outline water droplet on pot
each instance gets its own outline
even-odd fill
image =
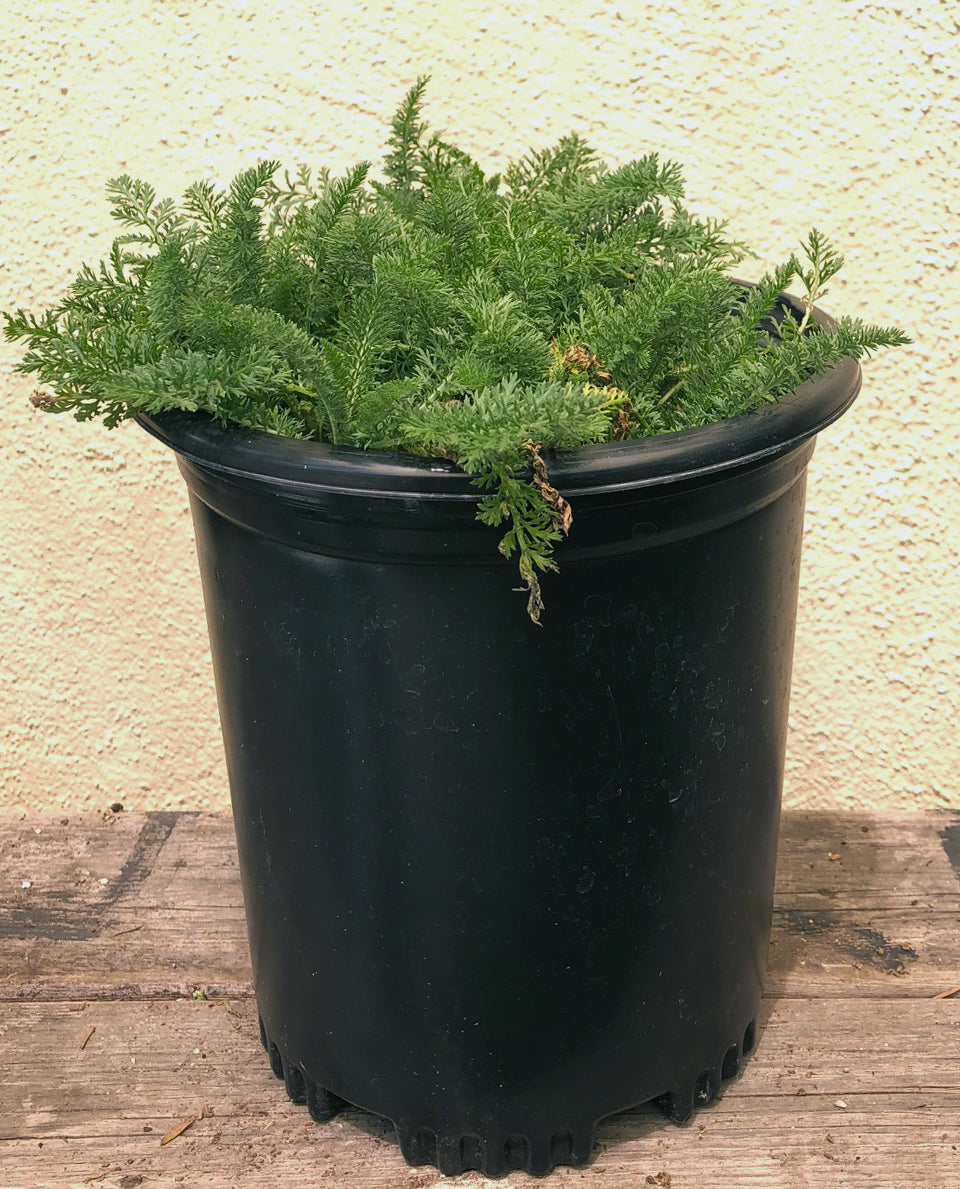
[[[595,873],[585,866],[576,885],[576,891],[581,894],[585,894],[591,891],[594,885],[596,876]]]
[[[600,790],[596,795],[596,800],[601,803],[613,800],[621,796],[623,791],[621,786],[608,786]]]

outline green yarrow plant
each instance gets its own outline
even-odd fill
[[[97,267],[83,266],[60,305],[38,316],[24,311],[4,315],[6,336],[28,346],[18,370],[36,376],[35,406],[113,425],[136,414],[188,409],[272,433],[367,449],[396,450],[453,460],[474,477],[482,522],[504,529],[499,551],[517,558],[531,618],[540,621],[540,573],[556,568],[552,549],[571,526],[572,509],[550,482],[544,452],[671,432],[741,414],[776,399],[840,361],[911,341],[899,330],[847,318],[821,326],[811,312],[844,261],[816,229],[801,249],[749,287],[732,278],[729,270],[750,253],[717,222],[696,217],[684,206],[681,167],[650,154],[610,169],[576,133],[509,164],[503,174],[488,176],[468,154],[426,130],[421,112],[427,78],[420,78],[394,116],[379,180],[365,161],[334,178],[327,169],[280,174],[279,162],[265,161],[239,174],[226,191],[204,180],[189,187],[181,200],[159,199],[150,184],[124,175],[107,183],[112,215],[126,229]],[[791,284],[800,290],[801,317],[779,300]]]

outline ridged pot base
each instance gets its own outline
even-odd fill
[[[455,1176],[468,1171],[477,1171],[490,1178],[500,1177],[511,1171],[522,1171],[534,1176],[545,1176],[558,1166],[583,1167],[589,1162],[593,1148],[596,1120],[580,1128],[561,1127],[550,1133],[522,1135],[482,1134],[475,1130],[465,1134],[440,1134],[428,1128],[394,1126],[403,1157],[410,1166],[434,1165],[444,1176]],[[703,1069],[695,1079],[651,1100],[667,1119],[679,1125],[688,1121],[699,1108],[706,1106],[718,1096],[722,1083],[735,1077],[756,1043],[756,1021],[751,1020],[717,1065]],[[274,1073],[283,1082],[291,1102],[306,1105],[313,1120],[327,1123],[350,1103],[317,1084],[295,1060],[284,1055],[269,1037],[260,1018],[260,1037]]]

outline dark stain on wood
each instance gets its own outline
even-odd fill
[[[163,847],[178,822],[186,817],[192,816],[181,812],[163,811],[153,811],[148,814],[129,856],[125,862],[108,898],[110,905],[139,888],[151,873]]]
[[[154,811],[147,814],[132,848],[117,877],[106,886],[101,897],[91,903],[89,893],[68,891],[54,888],[39,894],[29,906],[10,909],[0,919],[0,939],[20,939],[43,938],[56,941],[87,940],[100,935],[114,906],[124,898],[133,895],[150,875],[163,847],[178,821],[191,815],[180,812]]]
[[[819,911],[781,908],[777,907],[774,911],[775,917],[781,924],[784,930],[793,934],[804,936],[813,935],[819,936],[827,933],[834,928],[834,919],[829,914]]]
[[[917,960],[919,954],[912,946],[890,942],[882,932],[870,926],[853,924],[825,911],[776,908],[775,914],[784,932],[796,937],[823,939],[833,953],[842,952],[861,965],[867,965],[886,973],[905,974],[907,964]]]
[[[868,963],[888,973],[895,974],[905,974],[907,963],[915,961],[918,957],[917,951],[908,945],[892,943],[879,931],[871,927],[857,926],[849,930],[852,940],[841,937],[839,944],[840,948],[862,963]]]
[[[940,831],[940,836],[943,847],[958,882],[960,882],[960,818]]]

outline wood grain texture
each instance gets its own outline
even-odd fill
[[[0,826],[0,886],[13,891],[0,912],[0,997],[53,998],[76,997],[168,998],[202,985],[227,995],[252,994],[239,871],[231,819],[226,816],[157,812],[137,815],[123,813],[65,818],[47,817]]]
[[[245,1189],[329,1185],[334,1189],[417,1189],[440,1182],[437,1170],[406,1168],[387,1123],[356,1110],[320,1126],[287,1100],[258,1043],[232,824],[221,815],[120,813],[78,818],[0,819],[0,1185],[5,1189],[63,1189],[91,1185],[112,1189]],[[635,1189],[658,1184],[677,1189],[901,1189],[956,1189],[960,1179],[960,998],[933,1000],[935,994],[960,983],[960,814],[931,812],[879,818],[818,813],[784,816],[771,961],[758,1050],[719,1102],[679,1129],[642,1109],[603,1122],[594,1163],[586,1169],[555,1171],[547,1184]],[[159,1139],[192,1115],[196,1121],[162,1148]],[[469,1173],[448,1183],[476,1187],[495,1184]],[[499,1186],[536,1184],[523,1174],[510,1174]],[[192,1000],[197,987],[212,998]]]
[[[7,890],[0,916],[0,998],[168,998],[201,987],[216,995],[239,996],[252,994],[240,881],[231,821],[223,815],[157,813],[17,820],[0,824],[0,886]],[[767,992],[779,997],[888,996],[925,998],[960,982],[960,858],[943,843],[960,821],[960,814],[932,812],[877,819],[851,814],[786,814],[783,825]]]
[[[107,1189],[131,1189],[135,1177],[148,1189],[234,1185],[239,1189],[328,1185],[333,1189],[389,1189],[433,1185],[441,1179],[434,1169],[408,1170],[386,1122],[353,1109],[329,1124],[313,1124],[304,1108],[290,1104],[258,1044],[253,1002],[204,1001],[94,1002],[78,1013],[68,1003],[4,1003],[2,1031],[5,1073],[0,1095],[0,1183],[7,1189],[55,1189],[96,1183]],[[630,1111],[601,1124],[594,1164],[585,1170],[557,1170],[547,1184],[643,1189],[647,1177],[669,1172],[672,1189],[781,1189],[794,1186],[953,1189],[960,1181],[960,1002],[848,1000],[834,1002],[829,1013],[813,1000],[769,1001],[758,1050],[720,1101],[678,1129],[647,1110]],[[173,1126],[207,1107],[210,1113],[165,1147],[159,1141]],[[477,1186],[492,1183],[475,1174],[452,1179],[450,1184]],[[498,1185],[534,1185],[524,1174],[512,1174]],[[97,1027],[86,1049],[77,1047],[89,1021]]]

